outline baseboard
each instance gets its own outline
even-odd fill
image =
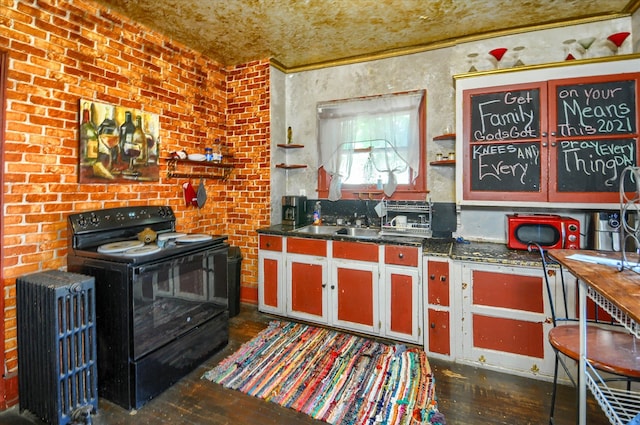
[[[3,377],[0,386],[0,410],[5,410],[17,404],[18,404],[18,376],[16,372],[15,372]]]

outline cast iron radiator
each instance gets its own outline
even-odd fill
[[[96,412],[98,403],[97,382],[95,303],[95,278],[83,275],[53,270],[23,276],[17,279],[18,383],[20,410],[28,410],[46,423],[60,425],[81,421],[91,423],[91,413]]]

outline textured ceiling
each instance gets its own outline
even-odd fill
[[[236,65],[254,60],[270,58],[280,64],[283,69],[291,70],[348,60],[355,60],[359,57],[389,54],[399,51],[420,50],[449,43],[535,27],[567,23],[577,23],[613,17],[626,16],[637,9],[640,0],[96,0],[101,4],[121,13],[182,43],[225,65]]]

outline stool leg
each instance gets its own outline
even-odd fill
[[[553,387],[552,394],[550,411],[549,418],[549,425],[554,425],[555,421],[554,420],[554,414],[557,389],[558,368],[559,364],[558,354],[556,351],[555,356],[555,363],[554,370]]]

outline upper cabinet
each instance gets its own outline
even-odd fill
[[[463,201],[480,202],[487,201],[533,203],[545,202],[555,204],[581,203],[614,204],[619,202],[620,177],[625,167],[639,164],[640,127],[639,123],[640,73],[630,72],[612,74],[578,72],[567,66],[555,68],[556,73],[527,71],[520,80],[516,72],[500,81],[513,80],[510,84],[484,85],[464,89],[458,88],[458,100],[462,113],[461,119],[462,137],[457,146],[463,157],[461,168],[457,174]],[[635,190],[635,182],[627,181],[624,186],[629,191]],[[551,79],[552,75],[566,75],[571,78]],[[489,77],[487,84],[496,81]]]

